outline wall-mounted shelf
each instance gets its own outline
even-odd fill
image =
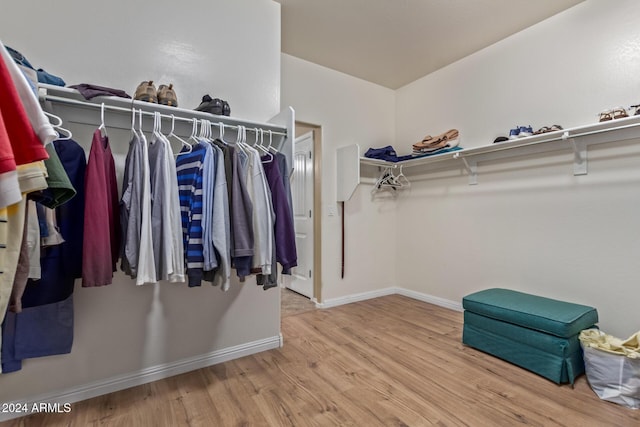
[[[295,138],[295,111],[290,107],[285,108],[278,114],[265,123],[233,117],[215,115],[203,112],[112,96],[102,96],[87,100],[75,89],[46,84],[38,84],[39,97],[44,109],[59,116],[68,122],[86,125],[99,126],[101,122],[99,111],[103,105],[107,112],[105,121],[108,127],[124,129],[131,129],[131,112],[132,108],[143,111],[144,116],[153,117],[154,112],[159,112],[165,120],[171,120],[174,116],[175,128],[175,133],[187,137],[191,132],[193,119],[204,119],[216,124],[222,123],[226,130],[237,131],[239,125],[246,127],[248,132],[257,129],[263,129],[265,137],[270,136],[274,146],[287,157],[289,164],[293,166],[293,142]],[[145,124],[144,130],[151,130],[151,121]]]
[[[361,157],[359,147],[355,145],[341,148],[338,152],[338,159],[344,158],[338,165],[338,184],[346,189],[338,192],[340,198],[348,195],[347,200],[360,182],[359,176],[357,182],[351,176],[354,170],[360,171],[360,164],[394,169],[401,167],[405,170],[420,166],[421,170],[428,169],[430,165],[446,166],[443,162],[448,162],[455,166],[461,163],[467,172],[470,186],[478,183],[477,166],[479,162],[510,158],[561,150],[572,150],[574,154],[573,161],[573,175],[587,175],[588,146],[598,144],[640,138],[640,116],[632,116],[626,118],[591,124],[498,143],[398,162],[392,162]],[[358,155],[355,157],[353,147],[357,147]]]

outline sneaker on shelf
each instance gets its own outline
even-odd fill
[[[172,84],[167,85],[169,86],[164,85],[160,85],[157,94],[158,103],[164,105],[176,107],[178,106],[177,96],[173,88]]]
[[[196,111],[200,111],[205,112],[216,115],[223,115],[223,101],[217,98],[213,99],[207,94],[202,97],[202,101],[199,106],[195,108]]]
[[[153,85],[153,81],[143,81],[137,87],[134,95],[134,99],[136,100],[154,103],[158,103],[157,92],[155,86]]]
[[[519,132],[518,136],[521,137],[525,137],[532,136],[534,131],[533,130],[531,126],[523,126],[519,127]]]
[[[223,100],[222,103],[222,114],[225,116],[230,116],[231,110],[230,106],[228,102]]]
[[[509,134],[509,138],[511,139],[515,139],[518,138],[520,131],[521,128],[520,127],[516,127],[516,128],[510,130]]]

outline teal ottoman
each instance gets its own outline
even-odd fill
[[[463,343],[541,375],[559,384],[569,382],[573,384],[575,378],[584,372],[584,363],[578,337],[581,330],[591,328],[598,322],[598,315],[595,308],[533,295],[507,289],[493,288],[467,295],[463,299],[464,316]]]

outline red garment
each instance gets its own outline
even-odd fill
[[[47,159],[48,155],[45,149],[33,128],[25,111],[8,69],[2,57],[0,57],[0,111],[16,164],[21,165],[35,162],[41,160]],[[0,133],[0,165],[6,158],[7,154],[7,147]],[[9,171],[0,169],[0,173]]]
[[[10,139],[7,132],[4,122],[2,114],[0,114],[0,174],[16,170],[16,165],[14,157]]]
[[[98,128],[94,133],[85,175],[85,203],[82,274],[82,287],[91,287],[107,285],[111,284],[119,253],[120,230],[119,217],[119,207],[114,159],[110,147],[108,137],[102,135]]]

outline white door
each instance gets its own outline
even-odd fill
[[[313,240],[313,199],[314,182],[313,163],[313,131],[296,138],[294,145],[294,169],[291,182],[291,189],[293,206],[298,266],[293,269],[291,280],[286,282],[287,287],[311,299],[314,297],[313,272],[314,249]]]

